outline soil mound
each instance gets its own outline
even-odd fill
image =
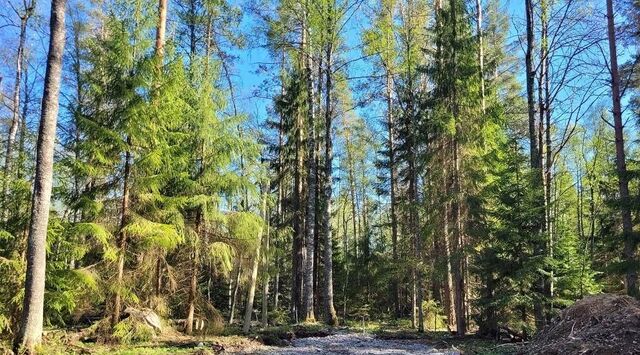
[[[557,317],[535,337],[527,348],[526,353],[531,354],[560,354],[564,355],[575,354],[640,354],[640,302],[628,296],[603,294],[584,298],[565,310]]]

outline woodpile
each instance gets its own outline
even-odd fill
[[[560,354],[564,355],[575,354],[640,354],[640,302],[629,296],[603,294],[584,298],[565,310],[557,317],[535,337],[526,349],[526,354]]]

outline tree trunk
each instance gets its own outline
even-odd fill
[[[122,212],[121,210],[120,229],[117,242],[119,251],[118,258],[116,284],[115,282],[116,288],[112,305],[111,326],[113,327],[120,321],[121,299],[121,289],[123,286],[124,266],[125,262],[127,239],[124,229],[128,222],[129,216],[130,192],[130,175],[131,163],[130,140],[128,137],[127,142],[127,150],[125,154],[123,184],[123,195],[121,203]]]
[[[304,246],[305,236],[303,206],[303,175],[304,165],[303,142],[304,130],[303,125],[302,112],[297,112],[296,117],[295,140],[295,155],[296,163],[294,171],[294,188],[293,205],[294,221],[293,225],[294,229],[292,253],[292,277],[291,300],[291,318],[294,323],[298,323],[301,314],[300,313],[303,307],[302,303],[303,291],[303,272],[305,255]]]
[[[544,191],[545,221],[544,226],[547,238],[546,243],[546,255],[553,261],[553,215],[552,210],[553,206],[552,201],[553,177],[552,173],[553,167],[553,154],[551,134],[550,85],[549,71],[550,63],[550,57],[548,39],[548,2],[545,0],[540,1],[541,13],[541,78],[542,92],[540,121],[543,121],[542,112],[544,112],[545,139],[544,148],[545,159],[543,180],[545,186]],[[549,301],[549,306],[545,315],[545,322],[551,321],[553,306],[554,270],[550,268],[548,277],[545,281],[545,296]]]
[[[315,322],[314,305],[314,280],[313,276],[314,264],[315,242],[316,180],[315,139],[315,130],[312,69],[311,56],[312,55],[309,34],[308,14],[305,8],[305,10],[302,33],[302,47],[305,58],[304,71],[306,86],[306,96],[308,127],[307,136],[307,188],[305,236],[305,248],[306,252],[304,268],[303,311],[303,320],[306,322]],[[308,6],[307,1],[304,6]]]
[[[266,232],[263,239],[264,244],[263,249],[264,250],[262,260],[263,261],[262,265],[264,277],[263,278],[262,301],[261,320],[262,326],[266,328],[268,324],[268,307],[269,285],[270,278],[269,271],[269,252],[271,240],[270,231],[270,223],[269,216],[265,209],[264,217],[264,221],[266,224]]]
[[[284,198],[285,196],[283,180],[283,168],[285,155],[284,151],[284,121],[285,117],[282,113],[279,118],[278,131],[278,147],[277,178],[278,184],[277,217],[278,227],[281,227],[284,223]],[[278,311],[279,306],[280,286],[280,260],[278,253],[275,253],[275,258],[276,274],[274,282],[274,310]],[[286,94],[285,85],[285,50],[283,49],[281,53],[282,58],[280,70],[280,83],[281,81],[280,95],[283,96]],[[275,241],[275,248],[278,249],[278,238]]]
[[[322,222],[322,227],[324,234],[324,271],[323,275],[324,283],[324,313],[326,323],[333,326],[338,324],[338,320],[334,305],[333,282],[333,260],[332,237],[331,225],[330,221],[331,215],[331,202],[333,183],[332,177],[333,169],[333,145],[331,133],[332,129],[333,112],[331,104],[333,87],[332,78],[332,66],[333,42],[329,40],[326,49],[326,70],[325,75],[326,81],[325,108],[325,159],[324,166],[325,170],[324,177],[324,208]],[[331,11],[328,11],[328,17],[327,22],[331,29],[333,25]],[[328,38],[332,38],[330,29]]]
[[[270,244],[270,240],[269,227],[267,227],[267,232],[264,239],[263,273],[264,273],[262,295],[262,303],[261,318],[262,326],[266,328],[268,325],[268,307],[269,285],[270,278],[269,275],[269,257],[268,259]],[[269,223],[266,219],[265,223]]]
[[[386,93],[387,113],[388,135],[389,162],[390,186],[390,213],[392,237],[392,254],[393,260],[398,260],[398,240],[397,211],[396,207],[397,203],[396,195],[397,189],[397,178],[395,162],[395,125],[393,111],[393,104],[392,100],[393,84],[392,74],[388,67],[385,72],[386,82]],[[400,312],[399,291],[397,278],[393,277],[392,287],[394,310],[395,317],[400,317]]]
[[[51,5],[50,30],[50,38],[43,94],[40,124],[37,145],[37,156],[31,214],[31,221],[28,240],[27,253],[27,263],[23,309],[20,328],[14,343],[14,350],[35,353],[35,348],[41,341],[42,336],[45,284],[46,254],[46,241],[53,176],[53,161],[62,67],[65,39],[65,0],[52,0]]]
[[[238,255],[236,262],[236,275],[232,293],[231,297],[231,301],[229,319],[229,324],[233,324],[234,322],[235,309],[236,309],[239,286],[241,274],[241,255]]]
[[[185,334],[191,335],[193,331],[194,316],[195,310],[195,305],[197,289],[197,284],[199,267],[198,262],[198,248],[196,245],[192,253],[190,283],[188,297],[188,302],[187,315],[185,323]]]
[[[530,150],[530,163],[532,168],[537,168],[539,165],[539,155],[536,130],[535,107],[534,90],[535,70],[533,66],[534,38],[534,24],[533,20],[534,12],[532,0],[525,0],[526,17],[527,25],[527,46],[525,59],[526,75],[527,98],[529,130]]]
[[[411,297],[411,328],[416,329],[418,324],[417,305],[417,284],[416,269],[412,267],[411,274],[411,290],[412,288]],[[415,255],[415,242],[413,247]]]
[[[536,128],[536,119],[535,115],[536,105],[534,95],[534,83],[536,72],[533,65],[534,41],[534,10],[532,0],[526,0],[525,4],[527,27],[527,47],[525,60],[526,72],[528,116],[529,126],[530,154],[530,163],[531,167],[534,171],[534,188],[536,191],[544,188],[542,178],[542,173],[541,156],[539,144],[539,129]],[[536,322],[536,326],[539,330],[544,324],[544,307],[542,301],[535,301],[534,306],[534,314]],[[534,290],[541,295],[544,293],[544,285],[545,281],[544,276],[539,276],[534,285]],[[535,229],[539,235],[543,233],[543,222],[544,215],[535,221]],[[536,241],[534,247],[534,253],[537,255],[542,255],[543,249],[540,242]],[[543,195],[541,203],[544,199]],[[543,215],[545,210],[542,210]]]
[[[627,266],[625,281],[626,290],[628,295],[635,297],[639,296],[639,292],[637,282],[638,277],[636,269],[636,250],[637,244],[633,232],[633,226],[630,207],[629,180],[626,164],[625,149],[622,115],[619,71],[617,57],[617,50],[614,13],[613,4],[613,0],[607,0],[607,20],[610,63],[612,96],[615,140],[616,156],[616,168],[621,204],[622,223],[624,239],[624,245],[623,258]]]
[[[245,335],[250,331],[251,320],[253,311],[253,305],[255,294],[258,270],[260,262],[260,256],[263,233],[262,226],[258,232],[258,240],[257,238],[255,253],[250,277],[246,303],[245,312],[242,331]],[[266,221],[267,215],[267,189],[265,188],[263,193],[262,204],[262,211],[263,221]],[[267,235],[269,232],[267,223],[267,225]]]
[[[463,201],[461,181],[460,163],[461,159],[460,154],[461,126],[460,107],[457,89],[455,83],[452,88],[452,112],[455,123],[455,132],[452,138],[451,147],[453,169],[452,170],[452,181],[453,195],[452,204],[454,248],[455,254],[453,265],[454,287],[455,293],[454,302],[456,317],[456,332],[458,336],[463,336],[466,332],[465,303],[465,294],[464,261],[465,257],[464,244],[464,230],[462,218],[462,207]],[[454,40],[457,40],[457,5],[452,0],[450,5],[452,13],[451,16],[453,23],[453,34]],[[454,65],[454,77],[459,76],[458,67],[456,62],[457,54],[454,48],[452,55],[452,62]]]
[[[485,85],[484,74],[484,54],[483,31],[483,15],[482,0],[476,0],[476,8],[477,14],[476,23],[476,27],[478,39],[478,54],[479,70],[480,84],[481,96],[482,114],[486,113]]]
[[[25,13],[20,18],[20,23],[19,42],[16,57],[16,64],[14,88],[12,100],[12,116],[5,153],[4,176],[2,196],[3,219],[6,219],[9,209],[7,205],[8,199],[8,185],[12,172],[12,166],[13,152],[18,129],[20,122],[20,94],[22,74],[23,70],[25,45],[28,21],[33,11],[33,5],[25,6]]]
[[[156,31],[155,46],[156,55],[158,58],[158,65],[161,65],[162,60],[164,53],[164,49],[166,26],[168,2],[168,0],[159,0],[158,7],[158,19]]]
[[[456,255],[454,259],[454,272],[455,296],[454,300],[456,319],[456,328],[458,337],[464,335],[466,331],[466,322],[464,308],[465,291],[464,286],[464,272],[463,268],[464,252],[464,244],[463,229],[461,211],[461,197],[460,174],[460,163],[458,138],[457,133],[453,143],[453,162],[454,166],[453,177],[453,189],[454,199],[452,211],[454,220],[454,239]]]
[[[187,314],[185,324],[185,334],[191,335],[193,331],[193,326],[195,309],[195,305],[197,293],[197,287],[199,268],[199,250],[200,246],[196,242],[191,255],[191,271],[188,298]],[[203,214],[201,210],[199,210],[196,215],[195,222],[195,227],[198,238],[203,237]],[[199,175],[203,172],[200,169]]]

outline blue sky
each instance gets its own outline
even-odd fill
[[[233,53],[238,58],[233,67],[233,79],[240,109],[252,117],[253,122],[259,123],[264,121],[267,116],[267,109],[272,102],[268,95],[260,95],[259,88],[272,73],[259,70],[261,64],[272,62],[267,52],[261,47],[263,38],[256,36],[256,24],[251,14],[245,12],[240,30],[248,37],[246,47]],[[17,32],[16,27],[4,26],[6,19],[16,20],[9,6],[0,7],[0,15],[8,16],[0,19],[0,76],[4,77],[2,84],[3,92],[7,95],[12,92],[13,73]],[[38,16],[31,21],[32,27],[29,42],[30,50],[37,59],[30,69],[37,84],[43,74],[44,62],[47,45],[46,40],[49,5],[49,1],[38,1]],[[359,58],[362,54],[357,46],[360,42],[360,32],[369,26],[366,17],[369,7],[368,3],[376,3],[378,0],[370,0],[363,5],[358,13],[345,28],[343,35],[347,50],[340,54],[347,59]],[[511,40],[515,41],[517,32],[523,33],[524,13],[523,0],[503,0],[503,6],[511,18]],[[370,64],[362,59],[350,64],[347,69],[348,76],[366,75],[371,73]],[[371,121],[382,113],[375,104],[358,110],[359,114],[366,117]],[[83,5],[89,4],[89,0],[69,0],[70,7],[75,8],[78,4]],[[236,6],[243,8],[252,0],[229,0]],[[7,117],[7,108],[0,107],[0,118]],[[0,3],[10,3],[18,4],[21,0],[0,0]],[[523,58],[523,52],[514,53],[519,58]],[[38,104],[33,102],[34,111],[38,110]],[[35,88],[34,93],[39,96],[41,92]],[[352,86],[356,84],[356,80],[349,82]],[[518,75],[522,76],[522,70],[518,70]],[[171,36],[171,22],[168,29]],[[169,22],[172,16],[170,7]],[[593,1],[584,0],[586,4]],[[64,98],[60,101],[64,104]]]
[[[234,67],[234,81],[238,95],[239,106],[247,113],[252,116],[252,120],[263,121],[267,115],[267,107],[271,104],[271,100],[263,97],[257,97],[256,92],[264,81],[269,77],[270,73],[258,71],[259,65],[273,61],[258,41],[248,41],[247,47],[234,53],[238,57]],[[368,10],[366,4],[345,28],[344,38],[348,51],[340,54],[351,60],[361,56],[360,50],[355,48],[360,42],[360,33],[369,26],[365,15]],[[513,22],[524,22],[524,13],[523,0],[504,0],[503,4]],[[370,72],[370,64],[363,60],[352,62],[348,69],[349,76],[365,75]],[[242,24],[242,32],[255,37],[256,24],[250,15],[245,13]],[[372,106],[359,111],[364,115],[375,116],[376,106]],[[232,2],[235,6],[244,7],[249,0],[237,0]]]

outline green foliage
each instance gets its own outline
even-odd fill
[[[158,223],[136,216],[133,220],[122,229],[122,231],[136,240],[140,241],[143,247],[157,247],[167,251],[175,248],[183,239],[181,234],[177,231],[176,226],[168,224]]]
[[[438,304],[435,300],[425,300],[422,306],[425,317],[424,321],[425,323],[425,329],[430,330],[436,331],[447,328],[446,317],[442,308]]]
[[[113,338],[120,343],[127,344],[131,344],[151,341],[156,336],[154,329],[147,324],[133,317],[130,317],[116,324],[113,330]]]
[[[228,275],[232,268],[232,259],[235,255],[235,251],[231,245],[223,242],[214,242],[209,245],[209,255],[216,263],[218,267],[218,271],[224,275]]]
[[[109,0],[74,15],[72,49],[65,52],[63,99],[56,142],[54,187],[47,241],[45,322],[52,326],[65,326],[111,312],[115,293],[124,303],[141,305],[180,319],[192,308],[196,317],[211,319],[210,330],[221,331],[230,293],[244,294],[248,270],[261,237],[264,244],[256,302],[266,304],[273,324],[293,323],[292,285],[300,273],[299,254],[292,248],[307,226],[316,228],[317,292],[324,287],[323,209],[330,204],[335,304],[344,318],[395,318],[396,324],[406,324],[421,290],[426,328],[442,329],[453,326],[449,293],[463,290],[448,284],[456,275],[467,282],[464,302],[472,303],[468,314],[482,334],[495,335],[503,325],[529,336],[534,330],[534,306],[556,311],[591,293],[624,291],[621,271],[637,266],[624,262],[619,216],[620,207],[609,108],[599,106],[572,112],[574,84],[552,80],[551,127],[551,182],[545,183],[524,152],[527,143],[526,110],[517,73],[521,71],[510,37],[508,10],[500,0],[484,0],[482,32],[483,68],[479,60],[481,42],[470,1],[380,0],[373,3],[345,0],[252,2],[249,21],[242,20],[243,9],[227,0],[176,0],[170,11],[169,37],[161,57],[154,47],[157,5],[149,1]],[[13,171],[0,174],[0,185],[7,191],[0,200],[0,333],[14,332],[22,307],[32,186],[35,103],[32,72],[20,98],[25,104]],[[261,64],[259,70],[275,75],[260,88],[273,95],[273,106],[253,117],[244,112],[245,99],[234,86],[234,57],[244,49],[244,23],[259,23],[276,65]],[[315,158],[318,167],[334,167],[330,201],[324,200],[325,169],[319,169],[315,222],[302,217],[311,193],[307,164]],[[153,331],[145,325],[124,320],[114,328],[114,337],[125,344],[152,339]],[[627,130],[629,176],[632,192],[640,190],[638,139]],[[568,44],[559,41],[550,64],[554,71]],[[630,25],[638,22],[638,5],[623,5]],[[640,86],[630,62],[621,69],[628,71],[630,91]],[[369,28],[351,33],[352,21],[362,16]],[[570,63],[590,74],[583,59],[571,57]],[[638,99],[633,91],[629,113],[638,115]],[[562,38],[564,24],[553,24],[551,31]],[[640,201],[630,201],[637,223]],[[324,157],[332,142],[332,166]],[[361,48],[363,60],[346,53]],[[365,80],[352,74],[371,69]],[[333,128],[325,131],[325,118],[332,119]],[[278,308],[270,309],[277,288]],[[545,207],[544,186],[552,195]],[[314,131],[316,146],[307,145]],[[636,33],[627,38],[637,44]],[[262,212],[263,194],[268,204]]]
[[[264,227],[264,222],[260,216],[250,212],[235,212],[227,215],[227,225],[230,235],[233,239],[232,242],[236,245],[242,246],[244,250],[251,250],[250,246],[255,245],[258,241]]]
[[[533,221],[537,218],[535,201],[540,196],[531,189],[531,173],[526,166],[526,159],[515,143],[506,146],[504,164],[496,173],[497,179],[486,189],[490,195],[486,205],[491,217],[488,221],[490,234],[479,246],[481,251],[475,264],[483,280],[481,295],[477,302],[481,311],[477,320],[482,332],[497,334],[498,324],[504,324],[530,335],[534,326],[529,316],[537,299],[543,296],[535,291],[535,283],[539,270],[543,270],[545,261],[534,254],[535,245],[543,240],[536,230]]]
[[[102,249],[104,259],[110,261],[115,261],[116,257],[116,252],[111,233],[103,226],[97,223],[83,222],[75,223],[66,228],[66,239],[74,245],[76,253],[73,257],[76,259],[80,259],[88,252],[88,248],[92,245],[86,243],[92,241]]]

